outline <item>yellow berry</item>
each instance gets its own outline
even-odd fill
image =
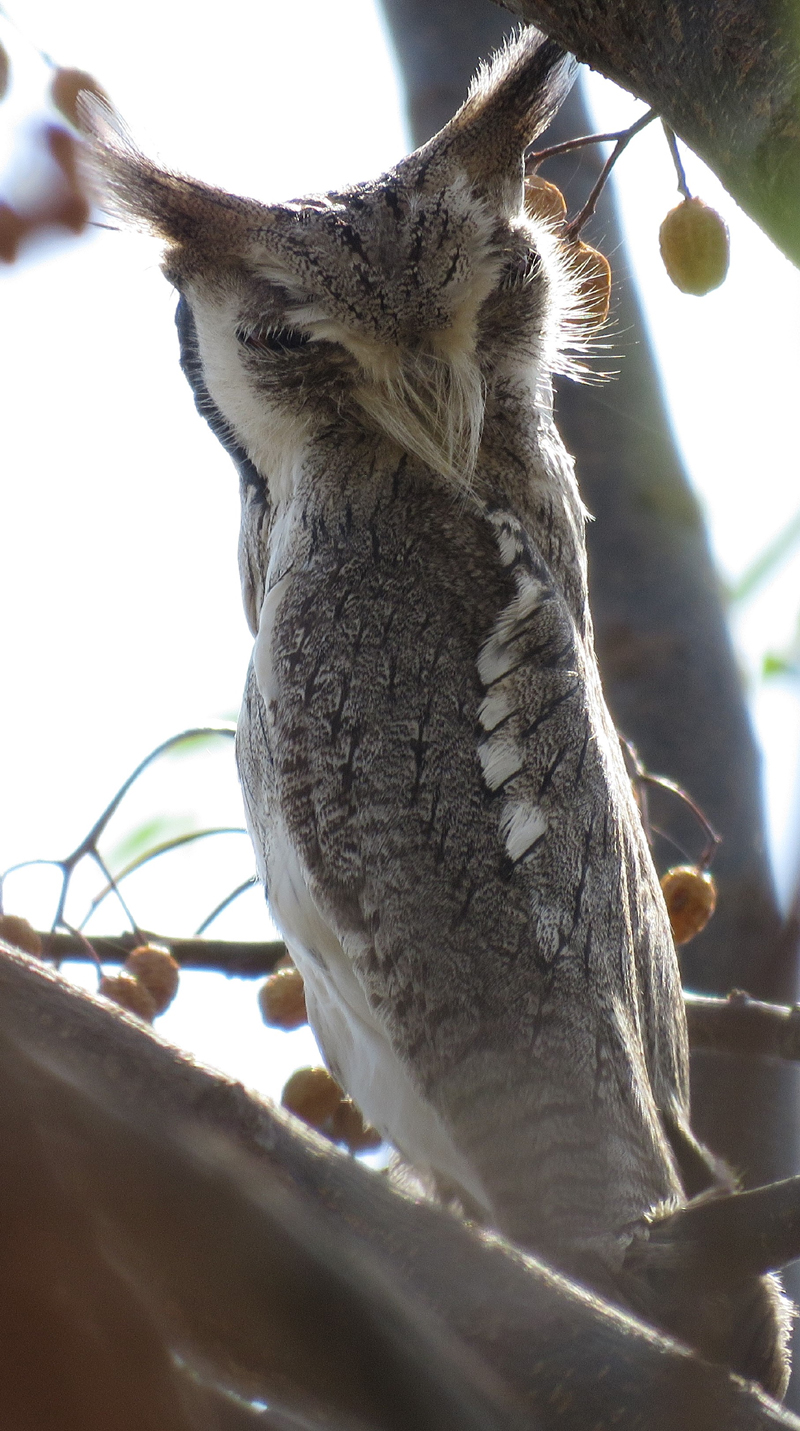
[[[102,976],[99,985],[99,993],[127,1011],[151,1023],[156,1013],[156,1003],[152,996],[142,983],[128,974],[121,973],[115,976]]]
[[[288,1031],[296,1029],[307,1023],[307,1015],[303,979],[297,968],[285,968],[274,972],[265,982],[257,995],[262,1018],[268,1026],[282,1029]]]
[[[379,1132],[365,1123],[363,1116],[357,1106],[348,1098],[343,1098],[332,1117],[331,1132],[335,1141],[344,1143],[352,1153],[377,1148],[384,1140]]]
[[[681,945],[689,941],[705,927],[715,910],[717,895],[715,881],[710,873],[693,866],[678,866],[667,871],[660,880],[676,945]]]
[[[567,206],[563,195],[557,186],[535,174],[526,178],[524,192],[524,205],[527,215],[532,218],[541,219],[554,223],[563,221],[567,212]]]
[[[327,1069],[320,1067],[308,1067],[297,1070],[288,1080],[283,1090],[281,1101],[283,1106],[319,1131],[325,1131],[343,1098],[342,1091]]]
[[[179,982],[179,966],[166,948],[158,945],[142,945],[134,949],[125,960],[124,970],[145,988],[154,1001],[156,1015],[163,1013],[173,1000],[177,991]]]
[[[60,68],[55,71],[50,87],[50,92],[53,103],[62,115],[75,127],[81,129],[82,125],[77,106],[78,95],[83,90],[87,91],[110,104],[108,96],[96,80],[89,74],[81,70],[68,68]]]
[[[729,238],[727,226],[721,216],[699,198],[687,198],[668,213],[661,225],[659,237],[662,258],[670,279],[684,293],[701,296],[718,287],[725,279],[729,263]]]
[[[3,913],[0,917],[0,936],[16,948],[35,957],[41,957],[43,950],[41,936],[25,918]]]

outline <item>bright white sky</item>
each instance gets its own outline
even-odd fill
[[[236,571],[238,499],[234,469],[195,412],[177,361],[173,296],[159,273],[157,252],[137,236],[98,232],[87,241],[41,250],[0,277],[3,480],[0,498],[4,697],[0,711],[0,865],[71,850],[123,778],[149,748],[183,727],[235,716],[249,652]],[[7,7],[22,33],[0,24],[15,70],[16,86],[0,111],[0,164],[9,194],[26,181],[15,123],[38,110],[49,76],[30,41],[62,64],[91,70],[108,90],[142,146],[169,164],[237,192],[279,199],[374,176],[407,150],[392,59],[372,0],[306,0],[301,8],[278,0],[228,0],[227,6],[140,0],[134,12],[113,12],[103,0],[11,0]],[[634,262],[683,448],[706,507],[721,572],[734,581],[800,508],[795,420],[800,378],[800,278],[689,155],[689,185],[723,212],[732,230],[733,261],[726,286],[703,300],[684,297],[667,281],[657,254],[657,225],[677,198],[667,149],[653,125],[631,146],[617,170]],[[274,1094],[296,1062],[316,1061],[310,1034],[267,1034],[257,1017],[253,985],[214,976],[184,976],[181,994],[159,1027],[203,1058]],[[127,892],[142,926],[187,933],[253,866],[246,838],[230,835],[131,879]],[[176,828],[242,822],[230,741],[213,758],[188,757],[157,767],[118,817],[105,849],[112,853],[128,830],[166,810]],[[764,746],[776,867],[784,891],[797,867],[800,721],[797,682],[753,683],[754,709]],[[752,681],[764,653],[790,644],[800,610],[800,552],[796,552],[735,624],[743,666]],[[7,908],[46,922],[53,897],[53,876],[37,869],[8,883]],[[271,937],[261,897],[252,892],[214,927],[220,937]],[[605,81],[591,80],[598,128],[622,127],[639,109]],[[85,882],[70,907],[76,919],[85,906]],[[110,900],[102,927],[121,927]]]

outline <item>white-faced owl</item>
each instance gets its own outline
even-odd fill
[[[552,379],[581,323],[581,293],[554,225],[525,215],[522,155],[553,114],[572,78],[572,60],[530,29],[479,74],[463,107],[437,136],[376,181],[275,206],[239,198],[158,168],[109,131],[95,108],[97,154],[108,202],[166,240],[165,274],[178,292],[183,366],[202,411],[239,467],[242,501],[240,569],[254,647],[238,734],[238,760],[249,825],[273,916],[305,981],[309,1018],[333,1075],[424,1180],[492,1228],[780,1391],[784,1381],[783,1332],[772,1285],[756,1278],[737,1294],[731,1315],[686,1313],[680,1295],[625,1270],[633,1232],[715,1181],[714,1165],[690,1135],[686,1029],[677,961],[661,891],[598,675],[588,602],[583,510],[572,465],[554,425]]]

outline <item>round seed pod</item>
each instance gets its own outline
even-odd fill
[[[286,1108],[318,1131],[328,1131],[331,1120],[343,1098],[342,1091],[327,1069],[320,1067],[308,1067],[297,1070],[289,1079],[282,1092],[281,1103]]]
[[[8,943],[28,954],[37,957],[41,957],[43,950],[42,940],[39,934],[27,920],[21,917],[3,913],[0,917],[0,936]]]
[[[345,1144],[351,1153],[377,1148],[383,1141],[382,1135],[375,1129],[366,1124],[360,1111],[350,1098],[343,1098],[332,1117],[331,1132],[334,1140]]]
[[[299,1028],[308,1022],[302,976],[296,968],[285,968],[277,971],[267,978],[259,991],[258,1000],[262,1018],[268,1026],[288,1031]]]
[[[566,217],[567,205],[562,192],[553,184],[534,173],[526,178],[524,189],[524,207],[528,217],[546,220],[553,223],[561,222]]]
[[[4,98],[8,90],[10,73],[10,62],[7,52],[4,47],[0,44],[0,101]]]
[[[571,244],[570,261],[577,279],[577,289],[581,300],[577,315],[578,321],[598,328],[606,321],[609,312],[612,276],[610,263],[602,253],[578,239]]]
[[[667,871],[661,879],[661,885],[667,907],[675,943],[681,945],[688,942],[705,927],[715,910],[717,894],[715,882],[711,874],[694,866],[678,866]]]
[[[175,997],[179,983],[179,966],[166,948],[158,945],[149,944],[136,947],[126,958],[124,966],[125,971],[145,988],[153,1000],[156,1015],[163,1013]]]
[[[701,296],[720,286],[727,274],[729,263],[729,236],[727,226],[720,215],[700,199],[693,197],[684,200],[667,214],[660,227],[659,239],[662,258],[670,279],[684,293]]]
[[[125,973],[113,976],[102,976],[97,990],[100,994],[146,1022],[152,1022],[156,1012],[156,1003],[151,994],[140,981]]]
[[[50,93],[53,104],[58,110],[76,129],[83,128],[77,107],[78,94],[83,90],[90,92],[110,105],[109,97],[93,76],[82,70],[69,68],[57,68],[50,85]]]

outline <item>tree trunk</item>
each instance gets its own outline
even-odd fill
[[[793,943],[779,937],[781,922],[766,850],[759,761],[701,514],[674,441],[633,284],[629,278],[615,283],[611,312],[617,332],[636,335],[613,381],[598,388],[559,383],[556,416],[567,447],[574,454],[583,497],[596,520],[589,527],[590,595],[605,692],[618,727],[636,746],[647,767],[682,784],[725,839],[714,866],[720,894],[717,913],[702,934],[681,952],[684,982],[690,989],[723,994],[738,986],[767,1001],[792,1001],[797,990]],[[753,1185],[796,1172],[800,1142],[800,1075],[795,1067],[705,1051],[692,1058],[693,1119],[697,1132]],[[456,111],[476,66],[511,28],[490,0],[382,0],[405,83],[413,142],[419,145]],[[593,147],[546,163],[542,172],[566,192],[572,211],[580,207],[598,173],[601,158]],[[630,274],[612,191],[607,186],[585,238],[608,253],[618,274]],[[576,40],[575,6],[521,0],[518,9],[561,41]],[[592,131],[578,86],[537,148]],[[581,55],[620,79],[595,56],[606,42],[604,29],[592,37],[587,17]],[[663,5],[657,18],[635,34],[666,46]],[[675,110],[684,103],[680,68],[669,94]],[[635,9],[632,2],[610,7],[619,24]],[[580,8],[596,20],[598,5]],[[681,820],[680,811],[670,806],[670,821]]]

